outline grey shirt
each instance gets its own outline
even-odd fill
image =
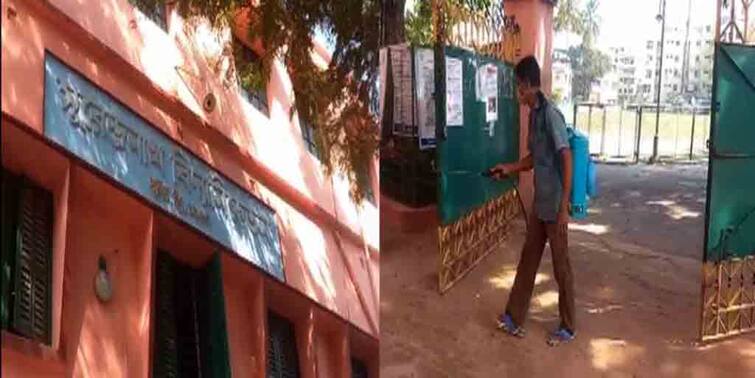
[[[560,151],[565,148],[570,148],[564,118],[555,105],[549,102],[541,92],[538,92],[538,105],[530,112],[528,146],[533,158],[535,180],[534,184],[535,190],[534,209],[537,216],[540,220],[548,222],[556,222],[563,190]]]

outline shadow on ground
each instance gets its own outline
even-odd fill
[[[381,377],[511,377],[592,376],[623,377],[743,377],[755,370],[755,336],[745,336],[706,346],[696,344],[699,316],[700,274],[705,186],[705,167],[600,166],[601,196],[594,203],[594,211],[587,221],[573,224],[570,233],[570,251],[577,289],[578,339],[572,344],[553,349],[544,344],[547,332],[558,324],[557,288],[552,276],[550,253],[544,255],[531,305],[527,337],[521,340],[507,337],[494,329],[495,315],[502,311],[510,289],[524,235],[523,223],[518,223],[505,243],[444,296],[437,295],[437,249],[436,230],[431,228],[419,233],[401,234],[391,225],[383,224],[381,246]]]

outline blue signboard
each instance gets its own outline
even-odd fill
[[[78,73],[73,71],[52,55],[46,54],[45,65],[44,133],[49,139],[167,212],[191,225],[201,232],[279,279],[284,280],[283,267],[278,232],[273,211],[257,199],[157,130]]]

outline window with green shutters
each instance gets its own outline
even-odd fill
[[[267,378],[295,378],[299,377],[299,364],[294,325],[288,320],[272,312],[268,312],[267,363]]]
[[[155,288],[155,333],[153,353],[153,377],[209,377],[218,378],[231,376],[230,369],[224,299],[222,287],[222,275],[219,252],[215,254],[211,261],[203,268],[195,269],[180,263],[167,253],[160,251],[157,256]]]
[[[52,194],[24,178],[2,170],[2,215],[1,270],[2,288],[0,298],[1,327],[26,338],[50,345],[51,325],[52,227],[53,207]]]
[[[368,378],[368,372],[366,364],[362,361],[353,357],[351,360],[351,378]]]

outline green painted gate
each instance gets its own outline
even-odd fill
[[[461,60],[463,67],[463,126],[446,126],[446,136],[438,143],[439,183],[439,213],[442,224],[450,224],[489,201],[498,197],[513,187],[513,180],[494,181],[479,174],[500,162],[517,161],[519,150],[518,104],[515,99],[513,66],[461,48],[446,47],[446,58]],[[494,129],[492,134],[489,129],[491,124],[486,121],[486,103],[476,98],[475,70],[487,64],[494,64],[498,69],[498,119],[492,124]]]
[[[710,154],[707,191],[706,230],[703,261],[702,309],[700,336],[702,340],[710,340],[755,330],[755,46],[750,46],[720,43],[716,45],[711,122],[709,146]]]
[[[494,58],[461,48],[446,46],[445,59],[440,69],[436,66],[436,88],[440,94],[436,114],[437,124],[438,199],[440,264],[439,269],[439,290],[444,292],[460,279],[499,244],[504,239],[510,222],[520,211],[520,203],[516,194],[513,179],[494,181],[480,174],[496,164],[517,161],[519,154],[519,106],[515,96],[513,65]],[[446,114],[449,101],[456,106],[455,116]],[[448,78],[453,75],[458,78],[458,66],[461,65],[461,83]],[[497,88],[483,85],[493,78],[497,81]],[[491,94],[495,92],[495,100],[490,100]],[[437,74],[445,71],[445,77]],[[457,69],[454,75],[454,65]]]

